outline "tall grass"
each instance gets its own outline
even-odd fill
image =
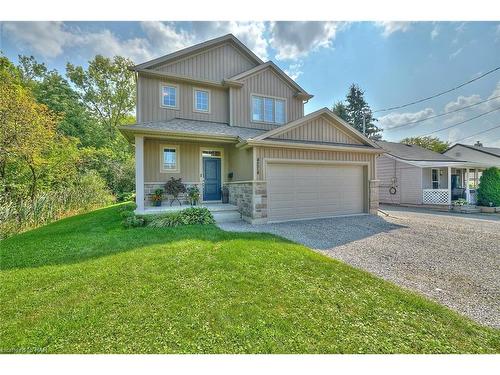
[[[88,173],[80,178],[79,183],[67,188],[55,191],[41,192],[32,199],[22,199],[14,200],[7,196],[0,195],[0,239],[41,226],[62,218],[89,211],[109,204],[113,202],[114,198],[108,190],[104,181],[95,173]]]

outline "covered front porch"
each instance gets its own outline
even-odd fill
[[[467,205],[475,205],[477,202],[477,189],[479,185],[480,178],[485,167],[467,165],[447,166],[439,166],[422,168],[422,203],[425,205],[450,205],[455,201],[463,200]]]

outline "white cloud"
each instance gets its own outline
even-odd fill
[[[31,48],[34,52],[50,58],[56,57],[63,53],[64,48],[75,44],[75,35],[67,30],[62,22],[4,22],[4,29],[5,35],[9,36],[15,42]]]
[[[435,115],[435,111],[431,108],[426,108],[417,112],[395,113],[391,113],[381,117],[377,120],[379,120],[378,124],[385,129],[390,129],[397,126],[408,123],[423,120]]]
[[[336,33],[343,24],[339,22],[298,21],[282,21],[271,23],[270,28],[271,35],[270,42],[271,46],[277,51],[276,59],[281,60],[295,60],[299,58],[304,57],[311,52],[321,48],[327,48],[331,47],[336,35]]]
[[[266,59],[268,43],[264,36],[266,28],[265,23],[261,22],[192,22],[192,30],[181,29],[168,22],[141,22],[141,27],[146,37],[136,37],[125,39],[120,38],[108,29],[103,29],[95,31],[87,31],[63,22],[6,22],[4,28],[6,35],[21,46],[47,58],[54,58],[66,53],[69,48],[79,48],[85,55],[101,54],[106,56],[121,55],[132,59],[137,63],[175,51],[200,42],[232,32],[237,37],[261,58]]]
[[[303,74],[302,70],[301,72],[302,65],[301,63],[298,63],[294,64],[290,64],[288,68],[283,71],[294,80],[296,80],[299,76]]]
[[[444,110],[445,112],[449,112],[471,105],[475,104],[481,101],[481,96],[477,94],[474,94],[467,97],[463,96],[459,96],[456,100],[450,102],[445,105]]]
[[[455,58],[462,52],[463,48],[461,47],[449,55],[450,60]]]
[[[396,32],[404,32],[408,31],[411,27],[412,22],[406,21],[380,21],[375,23],[377,26],[383,29],[382,34],[384,37],[388,37],[392,34]]]
[[[438,24],[437,26],[436,24],[432,30],[430,35],[432,40],[434,40],[439,34],[440,30]]]

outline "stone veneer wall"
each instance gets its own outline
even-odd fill
[[[165,183],[163,182],[161,183],[145,183],[144,188],[145,206],[152,206],[151,201],[151,196],[156,189],[160,188],[165,190]],[[179,200],[184,204],[190,204],[186,193],[178,195]],[[164,199],[162,201],[162,205],[169,204],[172,197],[170,196],[164,195]],[[201,195],[202,189],[201,184],[186,184],[186,188],[191,187],[189,186],[197,185],[199,189]],[[172,204],[178,204],[177,201]]]
[[[253,209],[252,208],[252,190],[253,182],[243,182],[241,183],[229,183],[225,185],[229,190],[229,203],[238,206],[240,213],[245,220],[251,221]]]
[[[266,182],[255,181],[253,182],[231,183],[226,185],[229,190],[229,203],[238,206],[243,218],[247,221],[254,223],[263,222],[267,221],[267,187]]]
[[[374,215],[378,215],[379,201],[379,180],[370,180],[369,183],[369,213]]]

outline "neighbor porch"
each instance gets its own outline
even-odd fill
[[[477,190],[482,173],[485,168],[481,167],[465,165],[452,167],[453,166],[430,167],[422,168],[422,204],[427,205],[450,205],[455,201],[464,200],[467,205],[475,205],[477,202]]]

